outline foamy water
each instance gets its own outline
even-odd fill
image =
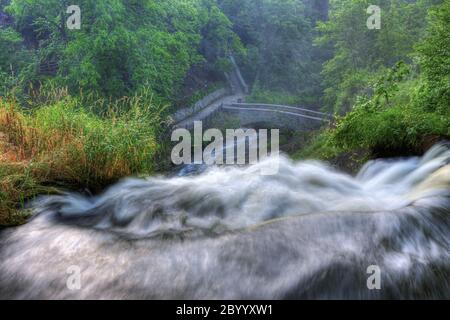
[[[446,146],[435,146],[423,158],[369,161],[356,177],[339,172],[321,162],[294,162],[287,158],[270,158],[256,165],[244,168],[230,167],[213,167],[196,176],[178,177],[154,177],[146,179],[126,179],[99,196],[90,198],[75,194],[45,198],[35,205],[36,216],[27,225],[0,233],[0,297],[17,298],[311,298],[450,298],[450,152]],[[383,289],[372,291],[366,287],[366,268],[377,264],[382,272]],[[67,268],[74,265],[80,268],[84,285],[79,291],[67,289]],[[268,176],[259,174],[266,167],[274,166],[274,160],[279,168],[278,174]]]

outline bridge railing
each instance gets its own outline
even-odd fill
[[[222,105],[222,109],[235,109],[253,111],[268,111],[288,114],[321,121],[326,121],[330,122],[334,119],[333,115],[326,113],[309,109],[303,107],[280,105],[271,104],[251,103],[233,103],[229,104]]]

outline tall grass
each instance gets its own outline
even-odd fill
[[[106,102],[91,99],[70,97],[66,93],[59,91],[48,97],[42,105],[28,110],[20,107],[15,101],[0,99],[0,225],[8,225],[20,223],[27,215],[22,209],[25,202],[38,194],[56,192],[56,187],[73,188],[85,188],[96,191],[124,176],[140,174],[150,174],[155,171],[156,158],[159,148],[157,139],[162,123],[162,109],[152,104],[148,97],[138,95],[111,102],[110,107],[106,108]],[[88,101],[93,101],[88,105],[82,105]]]
[[[369,97],[359,97],[352,110],[342,117],[338,117],[335,126],[324,131],[311,141],[310,145],[295,155],[300,158],[309,157],[329,160],[345,153],[350,153],[356,150],[365,150],[372,157],[417,155],[423,153],[434,143],[440,140],[450,140],[450,106],[444,110],[429,110],[421,104],[421,94],[418,90],[420,83],[417,79],[408,79],[401,82],[389,84],[382,94]]]

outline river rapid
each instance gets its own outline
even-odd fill
[[[72,194],[41,198],[33,204],[34,216],[28,224],[0,232],[0,299],[233,299],[348,298],[367,299],[450,298],[450,152],[447,146],[437,145],[422,157],[377,160],[367,163],[356,176],[351,176],[318,161],[293,161],[286,157],[272,157],[252,166],[230,167],[182,168],[178,175],[151,177],[146,179],[128,178],[111,187],[101,195],[94,197]],[[380,271],[380,289],[368,288],[371,266]],[[275,160],[279,169],[275,175],[257,174],[274,165]]]

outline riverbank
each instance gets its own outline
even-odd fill
[[[375,147],[365,146],[344,147],[335,141],[335,136],[338,132],[331,128],[327,128],[313,132],[305,133],[293,144],[295,147],[286,151],[294,160],[318,160],[325,161],[340,171],[351,174],[355,174],[363,167],[366,162],[376,159],[409,157],[414,156],[421,156],[438,143],[445,143],[450,141],[450,134],[442,134],[424,133],[418,140],[417,144],[412,147],[407,145],[402,148],[393,148],[388,145]]]
[[[140,174],[150,174],[158,170],[157,159],[161,143],[157,141],[161,120],[159,108],[143,102],[142,96],[129,98],[127,108],[115,109],[113,104],[105,115],[101,116],[84,106],[80,99],[66,96],[46,102],[30,111],[22,108],[14,101],[0,100],[0,200],[0,225],[15,225],[23,223],[28,216],[28,212],[24,210],[26,202],[38,195],[56,193],[66,189],[99,191],[123,177]]]

